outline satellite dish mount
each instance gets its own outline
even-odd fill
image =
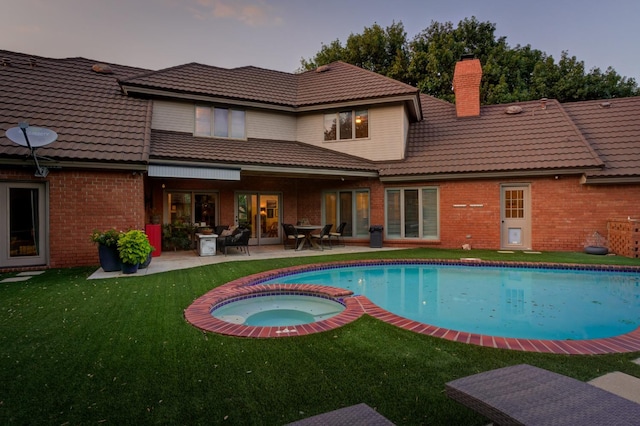
[[[36,152],[37,148],[48,145],[57,139],[57,133],[49,129],[36,127],[30,127],[28,123],[24,122],[20,122],[18,127],[14,127],[9,129],[5,132],[6,136],[12,141],[17,144],[29,148],[30,154],[33,158],[37,169],[35,175],[35,176],[44,178],[48,175],[49,171],[46,167],[41,167],[38,160],[38,156]],[[39,157],[42,158],[48,159],[45,157]]]

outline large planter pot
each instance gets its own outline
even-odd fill
[[[100,244],[98,247],[100,264],[102,268],[105,272],[109,272],[120,271],[122,268],[122,264],[119,257],[119,253],[117,247],[111,247]]]
[[[149,253],[148,257],[147,258],[144,262],[139,264],[139,269],[144,269],[148,267],[151,262],[152,258],[152,253]]]
[[[598,255],[605,255],[609,252],[607,247],[599,246],[588,246],[586,247],[585,248],[585,253],[589,254]]]
[[[125,274],[133,274],[137,272],[139,268],[139,264],[134,264],[122,263],[122,272]]]

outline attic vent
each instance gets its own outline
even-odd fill
[[[30,67],[33,68],[37,66],[37,59],[33,57],[31,57],[28,59]]]
[[[324,65],[317,67],[316,70],[317,73],[321,73],[329,71],[330,69],[329,65]]]
[[[9,58],[2,58],[2,66],[10,66],[11,64],[11,59]]]
[[[602,102],[601,104],[600,102],[600,107],[603,108],[608,108],[612,105],[611,104],[610,102]]]
[[[102,63],[97,63],[92,66],[92,70],[97,73],[106,74],[113,74],[113,71],[109,65]]]
[[[523,111],[522,107],[515,105],[514,106],[510,106],[506,108],[505,113],[508,114],[519,114],[523,112]]]

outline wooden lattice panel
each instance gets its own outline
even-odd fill
[[[608,223],[608,237],[609,251],[622,256],[633,258],[640,258],[640,220],[632,219],[611,219]]]

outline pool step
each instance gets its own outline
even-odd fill
[[[588,382],[590,384],[640,404],[640,379],[624,373],[616,371],[600,376]]]

